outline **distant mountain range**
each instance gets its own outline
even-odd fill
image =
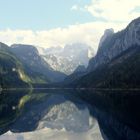
[[[79,65],[82,65],[86,67],[88,66],[89,58],[90,60],[91,56],[94,56],[94,52],[93,48],[85,44],[78,43],[74,43],[76,44],[66,45],[64,48],[60,47],[53,47],[44,49],[42,48],[38,48],[45,61],[55,70],[62,72],[68,75],[73,73]]]
[[[109,29],[105,30],[104,34],[101,38],[98,50],[96,55],[94,57],[94,52],[90,46],[84,44],[76,43],[78,44],[67,45],[63,48],[59,47],[54,47],[45,49],[39,48],[29,45],[14,44],[10,47],[0,42],[0,87],[17,87],[15,86],[24,87],[36,84],[44,84],[46,87],[48,83],[52,86],[71,87],[82,88],[80,87],[93,88],[140,88],[140,18],[137,18],[130,23],[125,29],[119,32],[114,33],[113,29]],[[89,53],[93,56],[90,60]]]
[[[14,44],[10,46],[5,45],[7,44],[0,43],[0,58],[1,56],[0,63],[1,64],[0,71],[0,87],[6,88],[13,87],[22,87],[32,85],[48,84],[52,83],[61,82],[65,79],[67,74],[69,74],[73,72],[76,73],[85,70],[88,64],[89,58],[89,53],[93,53],[93,52],[92,48],[84,44],[78,44],[68,45],[64,47],[66,48],[58,48],[60,47],[54,48],[49,48],[45,49],[39,48],[42,49],[38,51],[37,47],[31,45],[19,44]],[[43,51],[40,54],[39,51]],[[65,74],[63,72],[67,73]]]

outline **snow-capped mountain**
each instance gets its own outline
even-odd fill
[[[58,46],[59,47],[52,47],[45,49],[38,48],[40,49],[38,49],[40,53],[43,57],[46,62],[55,70],[66,73],[66,74],[70,74],[74,72],[76,68],[80,65],[85,65],[83,66],[87,67],[89,60],[92,55],[93,58],[94,54],[93,48],[85,44],[78,43],[74,43],[76,44],[67,45],[63,48]]]

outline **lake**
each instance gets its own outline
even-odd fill
[[[88,90],[82,89],[77,90],[69,89],[37,89],[35,90],[6,90],[1,92],[0,97],[0,134],[1,132],[0,140],[65,140],[125,140],[140,140],[140,113],[139,109],[140,105],[140,90],[92,90],[94,89]]]

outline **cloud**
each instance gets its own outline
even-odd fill
[[[72,11],[78,10],[79,9],[78,5],[73,5],[71,8]]]
[[[49,30],[34,31],[30,30],[13,30],[9,29],[1,31],[0,32],[0,41],[10,45],[14,43],[29,44],[42,47],[45,48],[55,46],[62,46],[62,47],[67,44],[78,43],[76,42],[85,43],[93,47],[95,51],[97,49],[100,38],[102,35],[105,29],[109,28],[113,28],[117,31],[125,27],[127,25],[125,24],[103,22],[89,22],[91,23],[79,24],[71,25],[65,28],[57,28]]]
[[[126,22],[127,22],[135,18],[139,17],[140,13],[140,11],[136,11],[136,8],[140,7],[140,1],[138,0],[92,0],[91,4],[85,6],[85,9],[95,17],[104,19],[108,21]]]
[[[78,11],[85,12],[85,8],[82,7],[78,5],[74,5],[71,7],[71,11]]]

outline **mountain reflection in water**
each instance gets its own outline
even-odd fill
[[[122,140],[126,139],[131,140],[140,140],[140,119],[139,121],[140,115],[138,109],[140,106],[140,96],[139,91],[129,91],[121,90],[117,91],[109,90],[48,90],[43,90],[35,90],[31,92],[23,91],[3,91],[0,95],[1,99],[0,106],[0,131],[1,133],[0,140],[39,140],[78,140],[103,140],[101,139],[110,140]]]

